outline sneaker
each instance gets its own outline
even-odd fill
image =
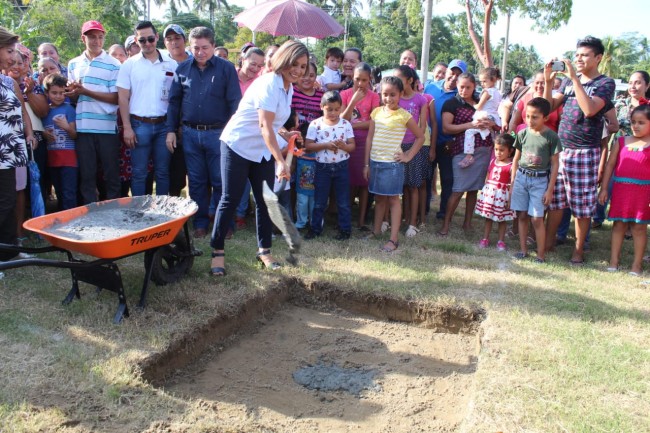
[[[341,241],[350,239],[350,232],[340,231],[339,232],[334,238],[336,240]]]
[[[390,229],[390,226],[388,222],[387,221],[383,221],[381,225],[381,233],[384,233]]]
[[[458,163],[459,167],[463,168],[467,168],[471,166],[475,161],[474,157],[470,154],[466,154],[465,158]]]
[[[412,225],[409,225],[408,229],[406,231],[405,235],[408,237],[414,237],[419,233],[419,229]]]
[[[305,240],[310,240],[315,239],[315,238],[320,236],[320,234],[313,231],[314,230],[309,229],[307,233],[304,237]]]
[[[507,249],[506,245],[504,241],[498,241],[496,245],[496,248],[497,250],[502,252],[507,250]]]
[[[489,246],[489,240],[487,239],[481,239],[478,246],[482,249],[490,247]]]

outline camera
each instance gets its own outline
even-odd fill
[[[566,67],[564,62],[562,61],[553,61],[551,66],[551,70],[554,71],[560,72],[564,72]]]

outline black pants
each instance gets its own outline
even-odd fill
[[[15,213],[16,203],[16,179],[15,168],[10,168],[6,169],[0,169],[0,243],[11,244],[16,244],[16,217]],[[0,261],[6,261],[18,255],[12,252],[0,252]]]
[[[119,157],[120,143],[117,134],[79,133],[76,143],[76,148],[79,166],[80,190],[84,205],[98,200],[97,189],[97,174],[98,170],[97,163],[99,161],[103,170],[106,192],[106,199],[120,198],[121,186],[119,174]]]
[[[266,181],[269,187],[273,188],[275,169],[275,162],[273,158],[267,161],[254,162],[240,156],[229,148],[226,144],[221,142],[221,155],[222,193],[215,218],[211,242],[212,249],[223,250],[226,234],[241,198],[247,178],[250,182],[256,206],[257,238],[259,248],[270,248],[272,243],[272,223],[264,200],[262,190],[263,182]]]

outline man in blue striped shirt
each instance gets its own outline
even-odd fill
[[[107,200],[120,197],[119,158],[120,145],[116,128],[118,96],[116,84],[120,63],[103,50],[105,31],[101,23],[97,21],[88,21],[82,25],[81,38],[87,48],[81,55],[71,60],[68,65],[68,75],[69,81],[66,95],[76,102],[76,123],[78,134],[76,145],[81,183],[80,190],[84,204],[97,201],[97,161],[99,160],[104,176]]]

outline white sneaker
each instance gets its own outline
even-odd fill
[[[419,232],[419,231],[415,226],[411,225],[409,225],[409,226],[405,233],[407,237],[415,237]]]
[[[387,221],[383,221],[381,225],[381,232],[384,233],[390,229],[390,226],[388,222]]]

